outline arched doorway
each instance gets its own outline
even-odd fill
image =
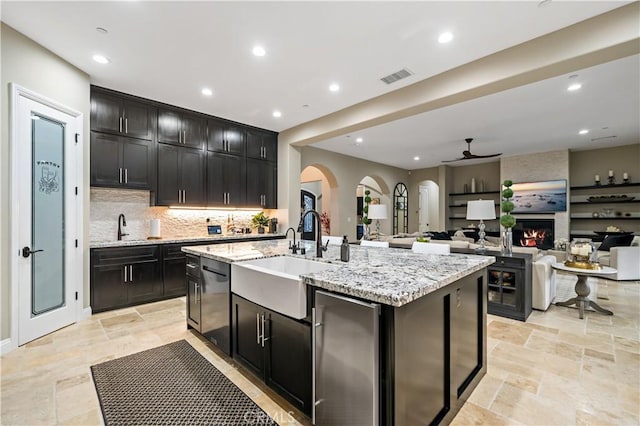
[[[363,238],[365,231],[365,225],[362,220],[366,215],[365,211],[366,201],[365,203],[366,192],[369,191],[369,197],[372,199],[370,204],[386,206],[386,209],[381,209],[386,212],[386,217],[374,220],[370,225],[371,229],[375,228],[377,220],[379,221],[381,234],[391,234],[391,195],[389,187],[383,179],[378,176],[374,176],[369,175],[362,178],[356,189],[356,238],[359,240]]]
[[[310,207],[317,211],[323,216],[322,226],[322,234],[327,235],[331,235],[331,218],[339,216],[338,193],[337,180],[332,172],[325,166],[318,164],[314,164],[308,166],[303,169],[300,175],[301,189],[301,213]],[[314,240],[316,231],[315,224],[312,216],[308,215],[303,223],[302,236],[303,239]]]

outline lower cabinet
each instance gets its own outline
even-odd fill
[[[496,262],[488,267],[488,313],[522,321],[526,321],[532,310],[532,258],[530,254],[515,253],[511,256],[496,256]]]
[[[162,246],[163,258],[162,256],[163,280],[163,295],[166,297],[175,297],[186,295],[185,280],[185,269],[187,262],[185,253],[181,251],[183,244],[167,244]]]
[[[273,389],[306,414],[311,414],[311,337],[310,324],[290,318],[267,309],[234,294],[232,298],[232,308],[233,358],[254,373]]]
[[[95,249],[91,250],[91,304],[93,312],[98,312],[130,305],[161,298],[163,294],[163,288],[158,245],[127,248],[117,248]]]
[[[201,288],[200,265],[200,257],[188,255],[185,262],[187,271],[186,280],[187,306],[187,324],[199,332],[202,332],[201,309]]]

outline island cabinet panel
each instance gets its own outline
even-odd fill
[[[234,294],[232,294],[232,336],[233,358],[251,371],[273,389],[295,406],[307,414],[311,413],[311,333],[309,324],[278,314]]]
[[[200,271],[200,257],[191,255],[186,255],[186,268],[187,316],[187,325],[202,333],[201,302],[202,296],[201,285],[202,281]]]

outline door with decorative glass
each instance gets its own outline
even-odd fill
[[[81,151],[82,115],[20,87],[13,86],[12,176],[12,218],[13,240],[12,284],[15,291],[12,306],[12,317],[18,321],[12,328],[12,335],[20,345],[75,322],[82,302],[78,297],[82,287],[82,261],[80,241],[82,216],[81,199],[78,195],[82,164]]]

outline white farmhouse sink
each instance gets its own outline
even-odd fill
[[[307,309],[306,286],[299,276],[303,274],[312,273],[339,267],[336,265],[299,258],[280,256],[231,263],[231,291],[244,298],[272,310],[297,319],[301,319],[307,317]]]

